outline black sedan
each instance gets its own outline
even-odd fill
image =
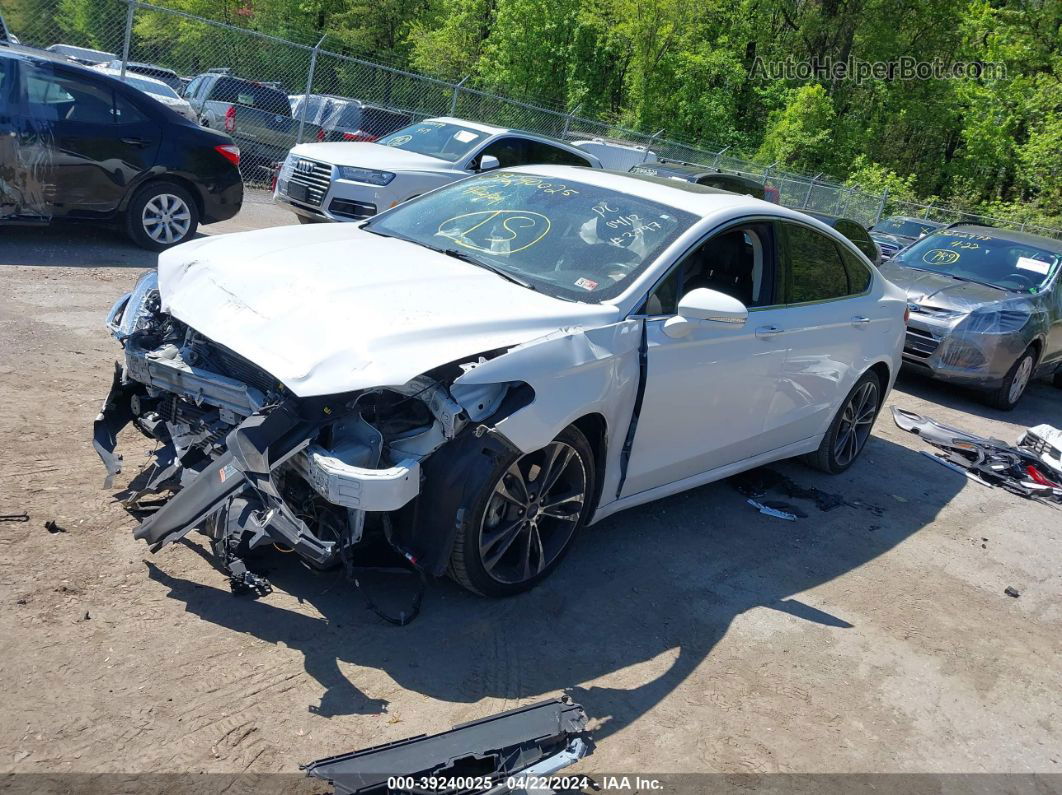
[[[200,223],[213,223],[233,217],[242,208],[243,188],[238,168],[239,150],[226,134],[200,127],[150,97],[116,79],[41,51],[15,46],[0,46],[0,224],[30,224],[64,220],[110,223],[120,226],[136,244],[156,251],[190,240]]]

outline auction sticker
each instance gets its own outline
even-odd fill
[[[598,285],[598,282],[582,277],[581,277],[575,281],[575,285],[589,291],[596,289]]]

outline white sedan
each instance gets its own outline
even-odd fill
[[[449,574],[471,591],[498,596],[522,591],[550,574],[581,527],[622,510],[776,460],[797,456],[830,473],[844,472],[858,457],[901,363],[907,301],[846,238],[814,219],[774,204],[685,182],[559,166],[497,171],[451,184],[355,226],[286,227],[196,240],[160,254],[158,274],[149,273],[113,309],[108,323],[126,350],[110,397],[95,426],[95,444],[112,474],[120,468],[114,435],[129,419],[160,444],[146,490],[178,492],[134,533],[157,549],[199,526],[211,533],[220,564],[241,588],[262,585],[239,557],[250,546],[276,544],[317,567],[355,561],[364,539],[379,533],[424,573]]]
[[[539,164],[556,164],[601,168],[598,158],[576,147],[548,137],[450,117],[425,120],[388,134],[378,142],[338,142],[303,144],[293,147],[280,169],[273,199],[291,209],[303,224],[324,221],[358,221],[374,215],[407,200],[473,174],[500,168]]]

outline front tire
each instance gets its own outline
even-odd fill
[[[449,571],[451,577],[464,587],[480,595],[501,597],[526,591],[548,576],[557,566],[570,547],[577,530],[588,518],[596,478],[593,453],[584,435],[576,427],[568,427],[543,449],[525,455],[515,454],[499,457],[462,508],[468,518],[459,529],[451,553]]]
[[[143,186],[137,190],[126,209],[125,220],[126,233],[132,241],[143,248],[154,251],[160,251],[187,241],[195,235],[199,224],[199,213],[195,201],[185,188],[173,182],[157,181]]]
[[[1018,358],[1007,373],[1000,387],[985,394],[984,399],[989,406],[1005,411],[1010,411],[1018,404],[1032,378],[1036,364],[1036,352],[1031,346]],[[1056,385],[1059,377],[1056,376]]]
[[[865,446],[882,403],[882,387],[876,373],[866,372],[858,381],[846,397],[823,439],[818,450],[804,457],[805,462],[817,469],[832,474],[838,474],[848,469],[854,462]]]

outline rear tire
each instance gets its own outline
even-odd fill
[[[848,469],[859,456],[869,439],[872,427],[881,408],[882,400],[882,387],[876,373],[867,371],[856,383],[845,399],[825,435],[818,450],[803,457],[804,462],[817,469],[832,474],[838,474]]]
[[[1018,358],[1007,373],[1000,387],[984,395],[984,402],[991,407],[1005,411],[1010,411],[1019,403],[1033,377],[1036,366],[1036,352],[1034,348],[1030,347]],[[1059,385],[1059,376],[1055,375],[1055,384]]]
[[[550,574],[568,551],[576,533],[589,516],[596,475],[592,450],[584,435],[573,426],[565,429],[545,448],[525,455],[515,454],[499,457],[489,471],[479,475],[480,482],[457,512],[467,517],[460,525],[451,551],[449,574],[459,584],[477,594],[496,597],[513,595],[528,590]]]
[[[140,247],[154,251],[160,251],[187,241],[195,235],[199,224],[199,213],[195,201],[185,188],[175,183],[166,181],[154,181],[143,186],[136,191],[126,210],[124,223],[127,236]]]

